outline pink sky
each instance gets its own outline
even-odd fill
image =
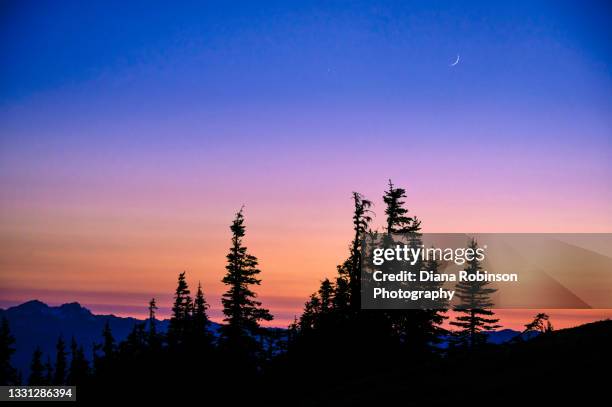
[[[109,202],[84,196],[89,205],[76,205],[48,194],[44,207],[34,201],[19,207],[7,207],[2,218],[0,257],[2,264],[2,306],[12,305],[34,298],[53,304],[77,301],[98,313],[113,313],[118,315],[145,316],[147,300],[154,295],[160,303],[162,316],[167,317],[178,272],[185,270],[192,289],[200,280],[210,303],[212,319],[221,320],[220,297],[225,288],[220,281],[224,274],[225,257],[229,244],[229,223],[238,204],[230,205],[207,200],[203,193],[192,201],[180,198],[170,206],[166,193],[145,206],[143,196],[126,188],[123,195],[110,194]],[[263,284],[256,290],[264,304],[272,310],[276,318],[270,325],[285,326],[300,312],[304,302],[323,278],[335,276],[335,266],[346,258],[351,234],[351,192],[329,189],[324,185],[305,184],[300,188],[285,188],[268,196],[258,193],[255,186],[246,184],[244,188],[252,193],[246,208],[247,246],[260,260]],[[409,190],[409,207],[422,219],[426,231],[438,232],[487,231],[522,232],[561,231],[603,231],[611,229],[598,212],[571,212],[572,200],[561,201],[556,209],[548,209],[537,203],[556,191],[537,192],[536,187],[524,188],[521,200],[500,199],[501,188],[482,188],[483,199],[470,201],[470,194],[461,192],[459,188],[449,191],[451,205],[427,204],[428,199],[438,202],[442,197],[437,188],[428,188],[420,192]],[[550,310],[556,327],[568,326],[612,315],[612,311],[590,310]],[[536,312],[500,310],[504,327],[521,327]],[[382,205],[377,198],[385,187],[382,182],[378,194],[370,193],[376,204],[374,209],[380,216]],[[441,178],[442,190],[452,182]],[[120,209],[112,200],[123,203],[125,209]],[[500,204],[493,204],[492,194]]]

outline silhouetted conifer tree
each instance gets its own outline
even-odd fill
[[[172,309],[172,314],[168,331],[168,340],[170,344],[174,345],[182,343],[185,339],[186,332],[190,323],[193,304],[190,295],[190,291],[185,276],[185,271],[179,274],[177,286],[175,291],[174,302]]]
[[[318,293],[320,300],[320,308],[318,318],[318,323],[316,323],[319,327],[327,329],[333,329],[337,328],[338,316],[339,316],[334,307],[335,288],[329,279],[325,278],[321,283]]]
[[[67,381],[68,384],[78,386],[84,383],[88,377],[89,371],[89,365],[87,359],[85,358],[84,351],[83,347],[78,345],[74,337],[72,337],[70,349],[71,349],[71,361]]]
[[[147,342],[148,336],[145,330],[145,322],[141,323],[138,323],[133,326],[132,330],[124,342],[122,342],[120,347],[122,352],[128,355],[128,357],[132,358],[135,356],[140,356],[145,350]]]
[[[104,354],[104,358],[108,361],[112,360],[115,354],[115,340],[112,333],[108,320],[105,324],[102,334],[103,339],[102,350]]]
[[[156,312],[158,309],[155,298],[151,298],[148,308],[149,316],[148,320],[149,326],[149,331],[150,337],[156,337],[157,332],[156,331]]]
[[[207,313],[209,306],[206,300],[200,283],[198,283],[198,287],[195,299],[194,298],[193,319],[193,331],[195,342],[201,346],[210,343],[210,336],[208,330],[209,324],[210,322]]]
[[[252,358],[260,349],[258,342],[254,340],[254,336],[261,333],[259,322],[263,320],[268,321],[274,319],[268,310],[261,307],[261,302],[256,300],[256,295],[250,287],[262,283],[257,277],[260,272],[257,258],[247,252],[247,248],[243,244],[245,232],[243,208],[236,215],[230,228],[232,233],[232,245],[227,256],[226,274],[222,282],[228,286],[228,290],[222,297],[223,311],[226,324],[221,327],[221,345],[226,349],[245,358]]]
[[[321,301],[319,295],[315,293],[310,296],[309,300],[305,303],[303,312],[300,318],[299,327],[300,325],[300,332],[306,334],[311,331],[318,327],[318,322],[319,316],[321,312]]]
[[[321,300],[321,313],[324,314],[331,312],[333,306],[334,288],[330,280],[326,278],[321,283],[319,290],[319,296]]]
[[[548,314],[544,313],[539,313],[535,316],[533,321],[525,325],[525,329],[523,332],[523,334],[530,332],[534,332],[545,333],[553,331],[553,327],[549,319]]]
[[[399,235],[408,240],[401,242],[405,244],[414,244],[415,239],[418,239],[421,223],[415,218],[407,216],[409,210],[404,207],[406,195],[405,189],[395,187],[391,180],[389,180],[388,189],[383,196],[383,200],[386,206],[385,210],[386,218],[386,233],[383,237],[382,243],[384,247],[393,247],[396,243],[394,239],[394,235]],[[423,318],[419,314],[421,310],[392,310],[387,313],[391,324],[393,332],[402,343],[410,343],[410,347],[409,351],[413,353],[418,351],[414,348],[421,348],[421,338]],[[416,271],[419,266],[415,266],[412,271]],[[390,267],[386,263],[382,267]]]
[[[400,341],[406,345],[408,351],[412,357],[421,358],[436,350],[435,344],[439,342],[440,335],[446,332],[441,326],[445,318],[444,314],[445,308],[440,304],[432,304],[428,302],[419,303],[420,309],[391,311],[389,314],[394,330]],[[388,189],[382,198],[386,205],[385,213],[387,217],[386,234],[383,238],[383,244],[387,247],[392,247],[395,243],[393,235],[399,235],[406,240],[402,243],[415,248],[422,246],[421,223],[417,218],[408,216],[408,211],[405,207],[406,193],[404,189],[395,187],[391,180],[389,180]],[[424,269],[437,273],[438,265],[435,261],[424,264],[420,258],[410,269],[417,274]],[[441,285],[436,282],[422,282],[411,283],[411,289],[430,290],[437,290]]]
[[[28,379],[28,385],[38,386],[47,384],[46,381],[44,369],[41,358],[42,358],[42,352],[40,347],[36,347],[33,353],[32,360],[30,366],[30,375]]]
[[[287,331],[287,342],[290,344],[294,343],[297,338],[299,334],[300,326],[297,316],[294,316],[294,319],[291,324],[289,324]]]
[[[346,319],[349,310],[350,304],[350,292],[349,283],[346,278],[340,276],[336,278],[335,287],[333,298],[333,308],[338,314],[341,319]]]
[[[158,350],[161,344],[161,340],[157,332],[156,323],[156,312],[158,309],[155,298],[151,298],[149,302],[148,311],[149,315],[148,320],[148,332],[147,341],[150,348],[154,350]]]
[[[18,381],[17,372],[11,363],[11,358],[15,350],[14,346],[15,340],[10,331],[8,319],[7,320],[4,316],[0,325],[0,385],[9,385],[14,384]]]
[[[66,375],[67,363],[66,356],[65,343],[60,335],[58,339],[56,346],[56,359],[54,375],[53,380],[53,385],[64,385],[66,382]]]
[[[486,342],[486,338],[483,334],[483,331],[493,330],[499,327],[496,323],[500,320],[493,318],[494,312],[490,309],[493,305],[490,296],[497,290],[489,287],[490,283],[486,281],[461,281],[455,286],[456,296],[460,299],[460,304],[453,309],[460,315],[453,321],[450,324],[459,328],[456,335],[460,343],[466,344],[470,347]],[[480,263],[475,256],[467,263],[465,270],[468,274],[476,274],[482,270]],[[477,242],[473,239],[469,243],[469,248],[475,250],[478,248]]]
[[[383,198],[383,200],[386,205],[385,213],[387,217],[387,223],[386,232],[389,234],[395,233],[399,234],[414,233],[419,231],[421,223],[416,217],[411,217],[407,216],[409,210],[404,207],[405,201],[402,200],[406,197],[406,192],[404,189],[395,187],[391,180],[389,180],[389,190],[385,191]]]
[[[369,231],[369,225],[372,220],[371,209],[372,203],[357,192],[353,192],[354,209],[353,218],[353,230],[354,234],[352,244],[351,242],[350,257],[343,269],[348,269],[348,280],[351,309],[356,312],[360,309],[361,299],[361,288],[362,242],[366,233]],[[340,273],[342,268],[338,268]]]

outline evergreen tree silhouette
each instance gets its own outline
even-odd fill
[[[354,205],[353,220],[353,236],[349,248],[349,256],[344,262],[337,266],[337,276],[334,283],[328,279],[323,280],[318,291],[312,295],[305,304],[303,313],[299,320],[298,329],[299,333],[304,334],[317,329],[331,330],[324,335],[334,336],[340,343],[344,340],[351,340],[344,335],[364,322],[367,326],[372,320],[360,321],[363,314],[361,310],[361,276],[363,240],[370,231],[369,225],[372,220],[373,213],[371,209],[372,203],[357,192],[352,192],[352,198]],[[347,324],[352,324],[350,330]],[[323,319],[327,323],[322,324]]]
[[[115,341],[108,320],[103,329],[102,335],[103,339],[102,350],[103,351],[105,360],[109,361],[113,359],[115,354]]]
[[[210,341],[210,336],[208,330],[209,324],[210,322],[207,313],[209,306],[205,298],[202,288],[201,283],[198,283],[198,287],[195,299],[194,298],[193,319],[193,333],[195,342],[201,346],[208,345]]]
[[[54,375],[53,380],[53,385],[64,385],[66,382],[66,377],[67,363],[66,356],[65,343],[61,335],[58,339],[56,346],[56,359]]]
[[[334,288],[330,280],[326,278],[321,283],[319,290],[319,296],[321,300],[321,314],[327,314],[331,312],[333,306]]]
[[[289,345],[290,345],[294,344],[298,337],[299,333],[300,325],[297,316],[294,316],[294,320],[290,323],[287,329],[287,341]]]
[[[300,318],[299,326],[301,334],[307,334],[311,331],[318,327],[319,323],[319,316],[321,312],[321,300],[318,294],[315,293],[310,296],[309,300],[305,303],[303,312]]]
[[[420,233],[421,223],[417,218],[408,216],[408,211],[405,207],[406,190],[396,187],[389,179],[388,188],[383,197],[385,205],[386,228],[382,243],[385,248],[392,247],[396,244],[395,237],[406,240],[401,243],[419,247],[421,243],[421,237]],[[408,310],[391,310],[387,313],[391,323],[393,332],[408,351],[412,357],[423,357],[423,351],[431,350],[429,340],[431,335],[425,334],[434,330],[437,318],[425,309],[410,309]],[[420,258],[415,265],[411,266],[411,270],[418,273],[422,266]],[[418,288],[413,285],[412,289]]]
[[[41,348],[37,346],[33,353],[32,360],[30,366],[30,375],[28,379],[28,385],[37,386],[43,385],[47,384],[45,376],[44,367],[41,360],[42,356]]]
[[[168,331],[168,340],[171,345],[177,345],[184,342],[189,323],[191,319],[191,315],[193,306],[188,285],[185,276],[185,271],[179,274],[177,286],[174,297],[174,303],[172,309],[172,314]]]
[[[112,374],[111,369],[116,368],[115,363],[117,354],[116,349],[116,345],[109,322],[107,320],[101,333],[103,343],[99,344],[94,343],[93,348],[93,359],[94,370],[97,376],[102,377],[110,376]],[[100,349],[102,351],[102,355],[97,354]]]
[[[353,228],[354,236],[351,244],[350,255],[349,259],[344,267],[341,266],[338,268],[339,272],[343,269],[348,269],[348,280],[351,309],[356,312],[360,309],[361,299],[361,288],[362,242],[366,233],[369,231],[369,225],[372,220],[372,211],[370,210],[372,203],[357,192],[353,192],[354,211],[353,216]]]
[[[229,287],[222,297],[222,301],[225,325],[221,327],[220,345],[240,359],[252,360],[261,349],[259,342],[254,337],[261,333],[259,322],[263,320],[268,321],[274,319],[268,310],[261,307],[261,302],[256,300],[256,294],[250,287],[254,285],[260,285],[261,281],[257,277],[260,272],[258,268],[258,259],[247,252],[247,248],[243,244],[245,232],[243,209],[237,212],[230,228],[232,235],[232,245],[227,256],[226,274],[221,281]]]
[[[545,313],[538,313],[531,322],[525,325],[525,330],[521,333],[524,334],[530,332],[548,333],[553,331],[553,327],[549,319],[549,315]]]
[[[159,346],[159,340],[156,327],[156,312],[158,308],[156,304],[155,298],[151,298],[149,302],[148,311],[149,315],[148,320],[149,331],[148,332],[148,342],[149,346],[153,349],[157,349]]]
[[[0,325],[0,385],[7,385],[16,384],[18,380],[17,370],[11,365],[11,358],[15,350],[14,346],[15,340],[10,331],[8,319],[7,320],[4,316]]]
[[[155,298],[151,298],[148,308],[149,316],[148,320],[149,324],[149,331],[151,335],[155,336],[156,334],[156,312],[158,309]]]
[[[67,383],[71,385],[79,386],[85,382],[88,376],[89,372],[89,365],[85,356],[83,347],[78,345],[74,337],[72,337],[70,349],[71,351],[71,361],[68,374]]]
[[[339,317],[345,320],[348,316],[349,309],[351,309],[350,300],[351,302],[351,296],[350,292],[349,283],[346,278],[340,275],[336,278],[334,294],[333,297],[333,307],[334,311],[338,313]]]
[[[455,286],[456,296],[460,299],[460,304],[453,309],[459,314],[455,321],[450,322],[450,324],[459,328],[456,334],[460,344],[464,344],[471,348],[486,342],[486,338],[483,334],[483,331],[493,330],[499,327],[496,323],[500,320],[492,317],[495,313],[490,309],[493,305],[490,296],[497,290],[489,287],[490,283],[486,281],[461,281]],[[480,263],[475,256],[467,263],[465,270],[468,274],[476,274],[482,270]],[[478,248],[477,242],[472,238],[468,247],[474,250]]]
[[[326,278],[321,282],[320,287],[315,297],[316,299],[317,306],[313,315],[314,319],[312,324],[316,328],[327,330],[334,330],[336,327],[338,312],[334,307],[335,293],[335,288],[329,279]]]
[[[133,326],[132,331],[128,335],[125,341],[121,342],[120,348],[122,352],[128,354],[132,358],[136,357],[140,357],[144,352],[147,344],[148,335],[145,329],[145,322],[141,323],[138,323]]]
[[[405,203],[406,193],[405,189],[395,187],[390,179],[388,185],[389,189],[384,193],[383,200],[386,205],[385,214],[387,218],[387,223],[386,230],[387,234],[402,234],[418,232],[421,228],[421,222],[415,217],[411,217],[407,216],[409,210],[404,207]]]

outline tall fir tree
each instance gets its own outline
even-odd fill
[[[386,206],[385,212],[387,219],[386,231],[388,235],[394,233],[400,234],[413,233],[418,232],[421,228],[421,222],[415,217],[407,216],[409,210],[404,207],[406,195],[405,189],[395,187],[390,179],[388,185],[389,189],[384,193],[383,200]]]
[[[191,317],[193,304],[190,295],[190,291],[185,276],[185,272],[179,273],[179,275],[174,297],[174,303],[172,309],[172,314],[168,331],[168,340],[173,346],[184,342],[190,321]]]
[[[304,310],[300,318],[299,322],[300,332],[303,334],[307,334],[315,329],[319,327],[319,318],[321,311],[321,300],[317,293],[313,293],[310,297],[308,301],[304,305]]]
[[[297,339],[299,335],[300,328],[300,324],[298,319],[297,316],[294,316],[294,320],[290,323],[287,329],[287,345],[291,346],[292,345],[294,344]]]
[[[7,318],[3,317],[0,326],[0,385],[9,385],[16,384],[18,380],[17,370],[11,365],[11,358],[15,351],[14,345],[15,343],[15,339],[10,331],[9,323]]]
[[[334,289],[333,285],[330,280],[326,278],[321,283],[318,293],[321,300],[321,314],[327,314],[331,312],[333,308]]]
[[[56,359],[54,375],[53,380],[53,385],[64,385],[66,382],[67,358],[66,357],[65,343],[61,335],[58,339],[56,346]]]
[[[251,358],[260,350],[260,346],[254,337],[261,333],[260,326],[260,321],[271,321],[273,317],[268,310],[262,307],[260,301],[256,300],[256,293],[250,288],[254,285],[260,285],[261,280],[257,278],[260,272],[258,268],[258,259],[249,253],[243,243],[245,232],[243,209],[236,213],[235,219],[230,227],[232,234],[231,247],[227,257],[226,274],[222,281],[229,289],[222,295],[223,312],[225,316],[224,320],[226,324],[221,327],[221,345],[226,349],[237,354],[242,354],[242,357]]]
[[[325,331],[335,330],[338,326],[339,319],[340,315],[334,307],[334,302],[336,293],[336,289],[329,279],[326,278],[321,282],[317,297],[319,301],[318,311],[315,315],[314,325]]]
[[[423,358],[432,354],[436,349],[435,345],[439,340],[439,336],[446,331],[440,327],[444,320],[444,308],[438,304],[420,303],[421,309],[390,311],[389,315],[393,330],[413,358]],[[403,243],[415,248],[422,246],[421,221],[416,217],[408,216],[408,210],[405,206],[406,190],[397,187],[389,180],[388,189],[383,196],[383,200],[386,206],[385,210],[386,218],[386,233],[383,237],[383,244],[387,247],[395,246],[395,235],[404,240]],[[418,273],[423,269],[431,268],[433,272],[437,272],[438,265],[434,261],[425,265],[421,259],[412,266],[412,271]],[[411,283],[413,289],[434,290],[438,288],[437,283],[419,283]]]
[[[72,337],[70,349],[71,355],[71,360],[67,380],[67,384],[78,386],[83,384],[87,379],[89,372],[89,367],[86,357],[85,359],[84,351],[83,347],[78,345],[75,338]]]
[[[209,306],[205,298],[200,281],[199,281],[197,291],[193,307],[193,333],[196,343],[201,346],[210,343],[210,337],[208,329],[210,323],[207,312]]]
[[[372,220],[372,213],[371,209],[372,203],[357,192],[353,192],[354,211],[353,216],[353,239],[351,245],[349,260],[344,268],[348,270],[348,280],[351,309],[356,312],[360,309],[361,301],[361,278],[362,256],[362,243],[366,233],[369,231],[369,225]]]
[[[105,360],[109,361],[113,359],[115,354],[115,342],[109,322],[107,321],[103,329],[102,335],[103,339],[102,350],[103,351]]]
[[[32,360],[30,366],[30,374],[28,380],[28,385],[35,386],[46,385],[45,368],[42,362],[42,352],[40,347],[36,347],[33,353]]]
[[[519,335],[519,337],[527,333],[533,332],[544,333],[549,333],[553,331],[553,327],[550,321],[549,315],[545,313],[538,313],[530,323],[524,325],[525,327],[524,331]]]
[[[338,275],[340,276],[336,277],[334,294],[333,299],[333,308],[339,315],[340,319],[346,319],[348,315],[348,311],[350,308],[350,292],[349,283],[346,278],[343,277],[343,275]]]
[[[408,216],[408,209],[404,208],[405,204],[406,193],[405,189],[396,187],[391,180],[388,180],[388,187],[383,196],[383,201],[385,204],[386,226],[381,242],[384,248],[389,248],[394,247],[397,243],[396,238],[405,239],[409,242],[403,241],[402,243],[412,242],[414,235],[420,231],[420,222],[413,218]],[[409,335],[414,336],[418,325],[416,317],[418,310],[391,310],[386,313],[391,327],[391,332],[401,342],[406,343],[415,338],[408,339]],[[391,267],[391,263],[386,262],[382,265],[382,269]],[[390,269],[385,272],[394,272]]]
[[[493,317],[494,313],[490,308],[493,306],[491,295],[497,290],[490,287],[490,282],[484,281],[461,281],[455,286],[456,295],[461,302],[453,309],[459,315],[450,324],[459,328],[455,333],[459,343],[472,347],[482,344],[486,342],[486,338],[483,334],[483,331],[493,330],[499,327],[496,323],[500,320]],[[465,270],[468,274],[476,274],[482,270],[480,262],[474,255],[467,263]],[[477,243],[473,238],[469,244],[469,248],[475,251],[478,247]]]
[[[146,331],[146,322],[141,322],[143,323],[138,323],[133,326],[131,331],[128,335],[125,341],[120,344],[120,353],[128,354],[131,357],[138,357],[142,355],[145,351],[147,343],[148,335]]]
[[[151,298],[149,302],[148,311],[149,315],[148,320],[148,324],[149,328],[148,333],[148,343],[151,348],[158,348],[159,344],[159,340],[156,327],[156,312],[158,309],[155,298]]]

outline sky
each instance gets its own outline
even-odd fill
[[[229,225],[236,211],[245,204],[248,248],[260,259],[262,284],[256,292],[277,318],[272,325],[286,326],[323,278],[335,275],[335,266],[346,258],[351,237],[351,191],[359,191],[375,202],[375,227],[385,219],[381,196],[389,178],[407,190],[407,207],[422,220],[425,232],[612,232],[612,168],[612,6],[606,1],[428,2],[157,2],[1,1],[0,10],[0,307],[36,298],[54,305],[77,300],[95,312],[144,316],[149,297],[156,296],[166,316],[178,273],[184,270],[192,287],[202,282],[214,319],[219,320],[225,257],[230,244]],[[608,311],[565,311],[557,315],[567,326],[612,313]],[[509,313],[507,327],[523,323],[523,314]]]

